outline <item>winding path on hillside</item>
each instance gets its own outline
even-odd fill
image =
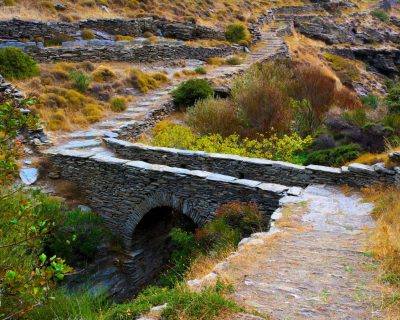
[[[376,265],[373,260],[364,253],[367,235],[366,230],[374,225],[370,214],[373,208],[371,204],[363,203],[361,197],[355,193],[345,194],[338,188],[315,185],[305,189],[299,197],[288,196],[282,199],[283,207],[272,216],[277,220],[269,233],[256,234],[241,245],[238,252],[230,257],[223,271],[217,272],[234,280],[236,287],[234,297],[240,304],[280,320],[298,320],[307,319],[320,320],[381,319],[379,304],[382,295],[377,284],[375,271]]]
[[[120,137],[135,136],[137,131],[143,131],[148,120],[154,122],[161,119],[153,116],[159,112],[163,113],[163,109],[171,100],[170,92],[183,80],[174,80],[170,85],[151,92],[140,97],[130,104],[126,111],[105,119],[93,125],[88,129],[76,132],[61,134],[52,134],[52,140],[55,147],[66,149],[75,149],[104,150],[101,145],[103,137]],[[282,26],[278,27],[271,26],[268,31],[262,32],[260,41],[254,51],[250,52],[243,64],[235,66],[224,66],[218,67],[212,70],[202,78],[214,81],[229,79],[251,67],[255,63],[263,61],[271,60],[278,57],[282,57],[288,54],[287,47],[281,35]]]

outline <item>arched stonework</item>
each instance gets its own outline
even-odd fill
[[[198,212],[196,209],[196,205],[189,199],[184,199],[167,192],[158,192],[144,200],[141,204],[132,208],[132,212],[126,220],[122,237],[126,248],[130,248],[132,241],[132,236],[136,227],[147,213],[158,207],[169,207],[178,212],[180,212],[190,218],[195,224],[199,226],[205,223],[209,218],[209,212]]]

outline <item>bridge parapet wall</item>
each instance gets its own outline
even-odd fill
[[[400,185],[400,168],[388,169],[381,166],[369,166],[361,164],[352,164],[348,166],[340,168],[336,168],[312,165],[306,166],[297,165],[285,162],[243,157],[233,155],[217,154],[212,154],[204,152],[155,147],[132,143],[125,141],[114,139],[105,139],[105,143],[118,155],[127,159],[135,160],[139,159],[151,163],[162,164],[194,170],[204,170],[241,178],[268,182],[273,183],[278,183],[289,186],[297,186],[304,187],[311,184],[346,185],[357,187],[362,187],[377,183]]]
[[[287,192],[291,192],[288,187],[280,185],[240,179],[228,176],[202,171],[177,168],[137,161],[124,160],[103,154],[69,150],[62,151],[48,151],[50,160],[63,179],[73,182],[84,194],[92,208],[103,216],[110,229],[122,236],[128,246],[136,226],[145,214],[157,207],[167,206],[179,211],[191,218],[199,226],[212,219],[215,211],[221,204],[231,201],[256,202],[268,221],[271,215],[279,206],[279,201]]]

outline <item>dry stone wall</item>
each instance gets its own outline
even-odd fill
[[[87,20],[74,23],[58,22],[50,22],[28,21],[16,19],[0,21],[0,38],[5,39],[27,39],[34,40],[40,37],[47,39],[69,36],[75,38],[79,38],[83,29],[88,28],[111,35],[120,35],[141,36],[148,31],[156,35],[184,40],[207,39],[216,39],[221,40],[225,39],[224,32],[219,30],[197,25],[196,24],[175,22],[159,18],[150,18],[140,18],[128,20],[114,19]]]
[[[241,179],[224,175],[198,170],[191,170],[117,158],[91,152],[68,150],[49,151],[48,153],[51,162],[61,178],[72,182],[79,188],[94,210],[102,215],[111,230],[122,237],[127,247],[131,245],[131,238],[136,226],[146,213],[157,207],[169,207],[191,218],[199,226],[212,219],[215,211],[221,204],[232,201],[256,202],[268,221],[272,213],[278,208],[280,199],[288,192],[289,188],[281,185]]]
[[[120,46],[76,47],[71,48],[63,47],[51,47],[47,48],[33,47],[24,48],[26,52],[35,59],[40,62],[69,61],[79,62],[89,60],[93,62],[110,61],[137,62],[151,62],[163,60],[188,59],[196,59],[205,61],[211,57],[222,57],[232,54],[241,50],[241,47],[235,46],[207,47],[195,47],[178,44],[158,44],[153,45],[133,46]]]
[[[135,160],[139,159],[151,163],[155,163],[195,170],[203,170],[215,172],[240,178],[277,183],[289,186],[297,186],[304,187],[311,184],[348,185],[356,187],[363,187],[376,183],[395,184],[400,185],[400,168],[388,169],[381,166],[368,166],[360,164],[353,164],[346,167],[336,168],[312,165],[306,166],[302,166],[284,162],[263,159],[247,158],[233,155],[215,154],[210,154],[204,152],[155,147],[132,143],[115,139],[105,139],[106,144],[115,151],[118,156],[128,159]]]

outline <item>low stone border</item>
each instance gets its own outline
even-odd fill
[[[314,165],[304,166],[278,161],[273,161],[265,159],[249,158],[232,155],[222,154],[214,154],[198,151],[194,151],[148,146],[115,139],[104,139],[107,146],[114,150],[117,155],[132,160],[139,160],[151,163],[161,164],[194,170],[196,169],[210,171],[246,179],[265,181],[287,185],[304,187],[313,184],[346,185],[357,187],[362,187],[377,183],[391,184],[400,186],[400,166],[393,169],[388,169],[381,165],[368,166],[361,164],[353,164],[339,168],[320,166]]]
[[[155,44],[153,45],[131,46],[104,46],[82,47],[74,47],[70,48],[64,47],[39,47],[33,46],[23,48],[27,53],[39,62],[72,61],[79,62],[88,60],[93,62],[110,61],[135,62],[151,62],[163,60],[190,59],[195,59],[205,61],[212,57],[221,57],[233,54],[242,50],[242,47],[238,46],[204,47],[194,47],[186,45],[174,44]]]

